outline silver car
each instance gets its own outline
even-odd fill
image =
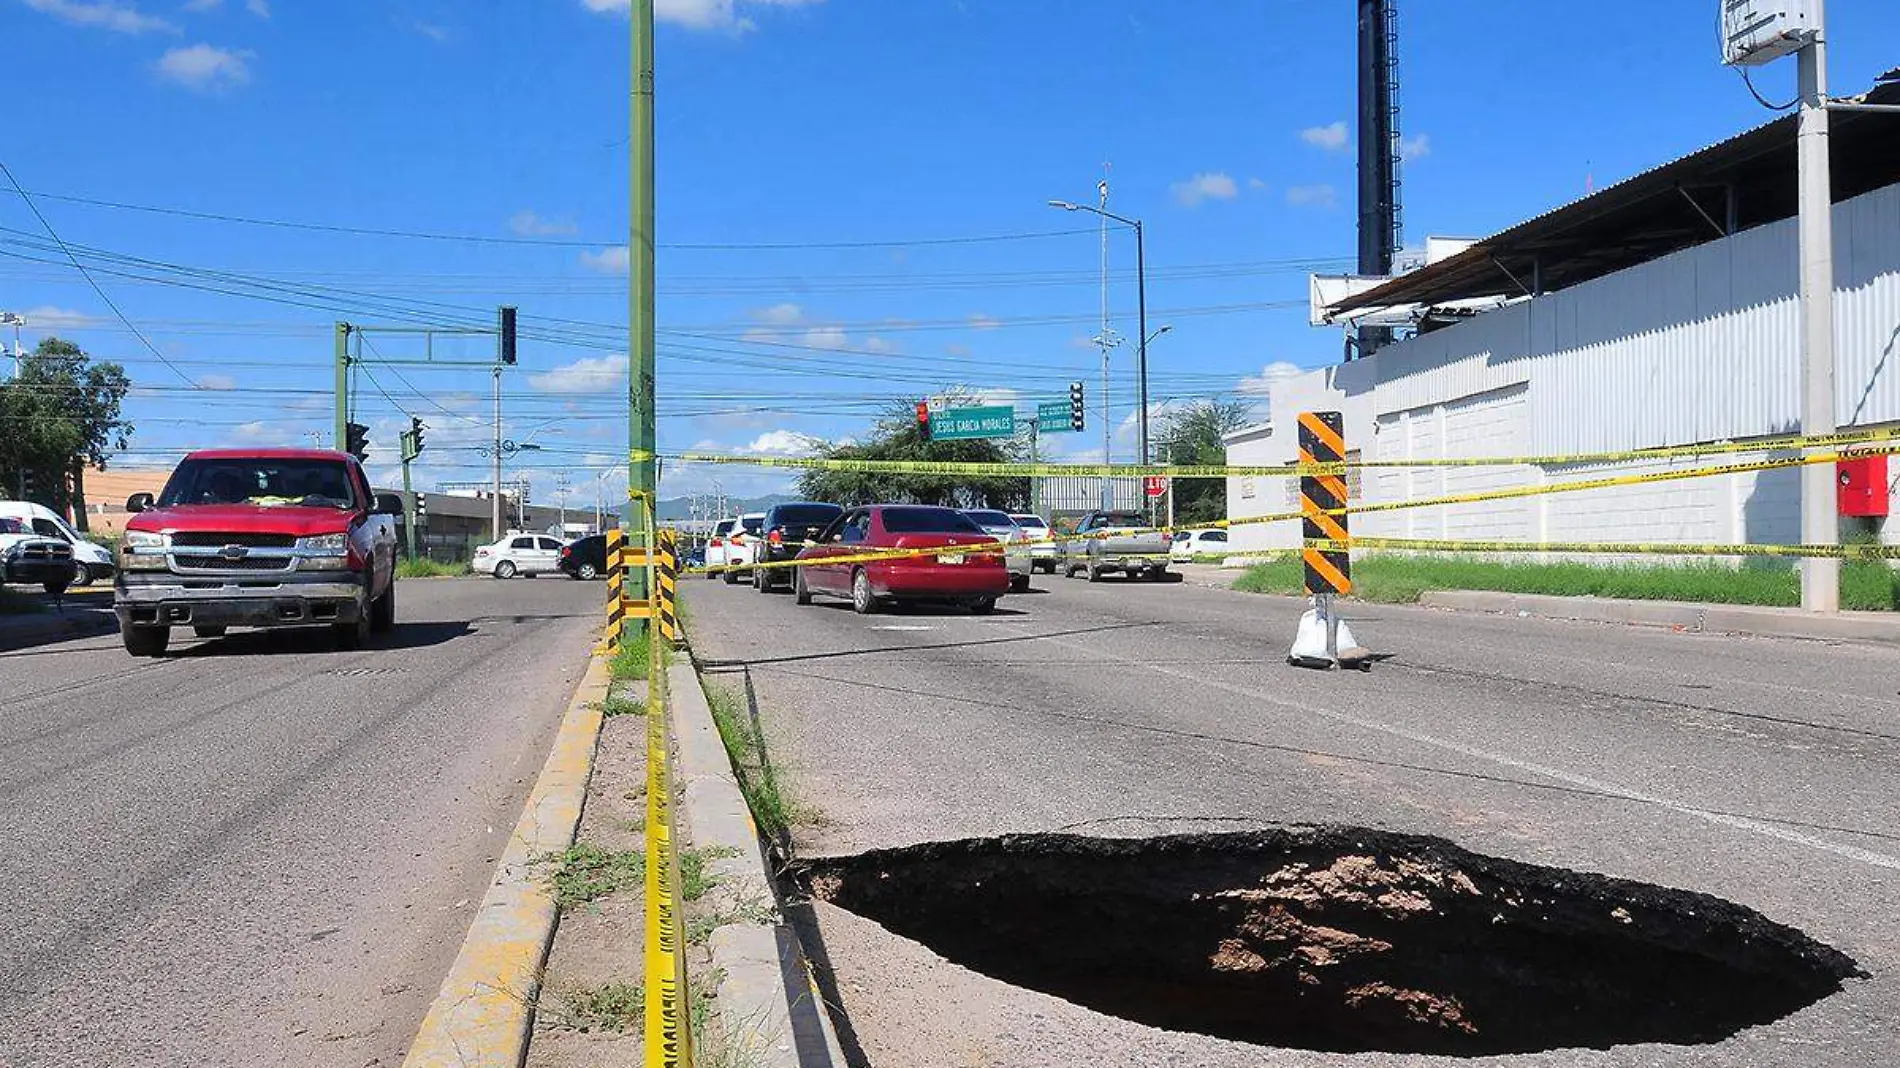
[[[1032,538],[1009,514],[998,510],[982,509],[967,509],[962,512],[986,533],[996,538],[1005,545],[1006,566],[1010,576],[1010,588],[1013,593],[1028,589],[1033,565]]]
[[[1041,516],[1027,513],[1011,513],[1010,518],[1015,521],[1029,539],[1032,569],[1054,574],[1060,561],[1062,551],[1055,539],[1053,531]]]

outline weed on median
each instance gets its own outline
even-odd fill
[[[615,680],[628,681],[646,680],[649,675],[651,651],[649,635],[643,632],[636,635],[624,632],[620,646],[609,664],[611,675]],[[671,661],[671,653],[663,647],[661,651],[663,664]]]
[[[743,696],[724,687],[708,683],[705,688],[714,721],[736,773],[738,783],[761,833],[770,840],[782,843],[798,817],[765,757],[765,743],[747,713]]]
[[[575,985],[562,990],[557,996],[560,1008],[550,1023],[585,1032],[596,1030],[617,1033],[638,1031],[642,1025],[645,1011],[645,986],[638,982],[611,982],[594,987]]]
[[[598,706],[604,718],[613,718],[626,715],[643,716],[647,711],[646,703],[620,695],[615,695],[599,703]]]
[[[688,902],[697,901],[718,883],[718,879],[707,871],[708,860],[737,856],[739,851],[731,847],[710,847],[705,849],[688,849],[681,852],[679,860],[681,897]]]
[[[1796,569],[1781,561],[1751,561],[1738,568],[1714,561],[1682,564],[1590,564],[1585,562],[1501,560],[1454,556],[1434,557],[1373,554],[1353,562],[1353,595],[1361,600],[1384,603],[1413,603],[1425,590],[1476,590],[1514,593],[1790,607],[1799,604],[1799,581]],[[1884,561],[1850,561],[1843,564],[1841,585],[1842,607],[1863,610],[1893,610],[1897,604],[1895,572]],[[1299,596],[1302,592],[1302,564],[1294,555],[1253,565],[1236,580],[1233,588],[1246,592]]]
[[[631,850],[609,851],[590,843],[578,842],[561,852],[544,857],[542,861],[556,865],[548,879],[558,904],[563,910],[601,898],[622,890],[640,888],[645,872],[645,859],[643,853]]]
[[[466,563],[444,563],[425,558],[411,558],[398,561],[396,572],[397,578],[432,578],[466,576],[472,572]]]

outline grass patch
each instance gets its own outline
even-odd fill
[[[470,567],[465,563],[454,564],[439,562],[425,558],[399,559],[396,570],[397,578],[429,578],[462,576],[470,574]]]
[[[1379,603],[1412,603],[1425,590],[1477,590],[1515,593],[1766,606],[1799,605],[1799,579],[1795,567],[1780,561],[1749,561],[1739,568],[1712,561],[1681,564],[1603,564],[1501,560],[1451,556],[1432,557],[1372,554],[1353,562],[1354,597]],[[1892,610],[1900,606],[1900,588],[1894,570],[1881,561],[1846,561],[1842,567],[1841,606],[1858,610]],[[1234,588],[1247,592],[1293,595],[1302,594],[1302,566],[1297,557],[1290,555],[1250,566],[1235,582]]]
[[[778,922],[778,914],[774,905],[755,901],[736,903],[723,903],[709,912],[688,917],[685,927],[685,936],[689,945],[700,946],[706,944],[714,930],[725,925],[740,923],[768,925]]]
[[[556,866],[547,879],[562,910],[590,902],[622,890],[641,887],[645,872],[645,857],[640,851],[607,851],[592,843],[578,842],[563,851],[543,858]]]
[[[754,728],[741,695],[722,686],[706,684],[706,693],[716,726],[735,770],[739,785],[760,831],[772,840],[783,840],[797,818],[794,809],[766,760],[764,740]]]
[[[625,715],[644,716],[647,710],[646,702],[616,695],[597,704],[604,718],[612,718]]]
[[[635,635],[629,630],[623,632],[622,640],[615,655],[609,663],[610,673],[615,680],[645,680],[649,677],[651,650],[650,630]],[[662,664],[670,663],[671,653],[662,642],[661,650]]]
[[[687,902],[697,901],[718,883],[718,879],[708,873],[706,865],[709,860],[737,856],[739,851],[730,847],[712,847],[705,849],[688,849],[682,852],[679,859],[681,897]]]
[[[565,989],[558,995],[563,1011],[557,1022],[561,1025],[585,1032],[596,1030],[614,1033],[637,1031],[643,1024],[645,1005],[644,984],[637,982],[611,982],[597,987],[575,986]]]

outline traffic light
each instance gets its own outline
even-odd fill
[[[366,425],[350,422],[346,424],[346,444],[345,451],[354,456],[361,462],[367,462],[368,439],[367,435],[368,429]]]
[[[1085,384],[1079,380],[1070,383],[1069,395],[1070,403],[1070,422],[1072,431],[1082,431],[1085,427]]]
[[[411,421],[411,433],[413,438],[415,451],[419,453],[423,447],[423,433],[427,426],[418,417],[412,416]]]
[[[425,493],[418,492],[414,494],[414,510],[418,524],[422,523],[426,520],[427,512],[427,502]]]
[[[425,426],[419,418],[411,416],[411,428],[401,434],[401,452],[403,461],[408,462],[417,458],[422,450],[423,446],[423,433]]]
[[[515,306],[501,306],[499,310],[499,357],[502,364],[512,366],[517,363],[517,332],[516,328],[517,310]]]
[[[929,402],[925,400],[919,400],[916,404],[916,418],[920,439],[924,441],[931,441],[931,432]]]

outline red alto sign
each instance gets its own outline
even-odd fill
[[[1144,476],[1144,487],[1146,496],[1153,498],[1163,496],[1167,489],[1167,479],[1163,476]]]

